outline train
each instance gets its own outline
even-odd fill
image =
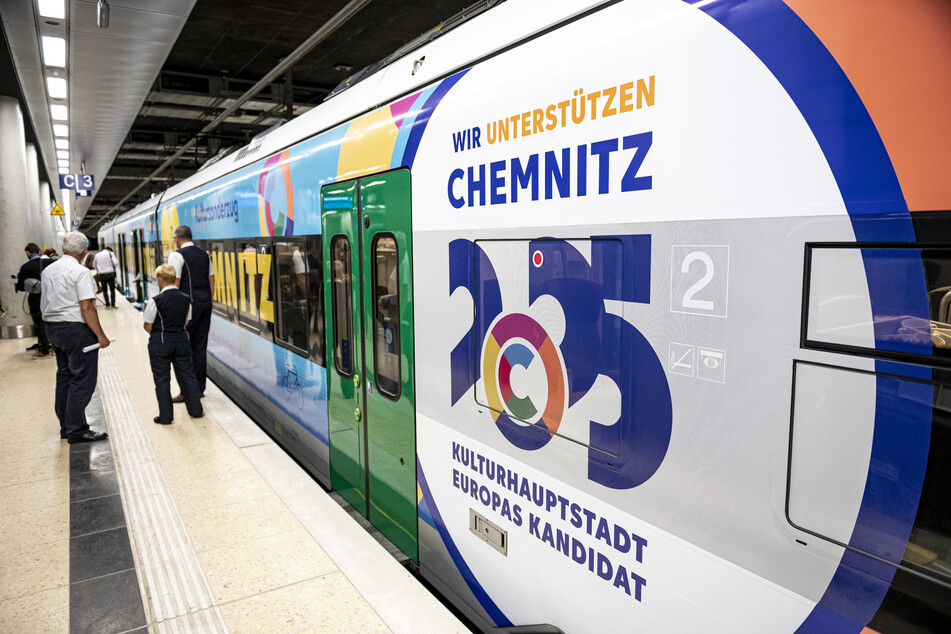
[[[208,360],[210,377],[325,487],[338,493],[403,553],[412,568],[483,631],[644,632],[949,632],[951,609],[951,155],[951,5],[941,0],[886,2],[787,0],[510,0],[481,2],[459,20],[343,83],[326,101],[104,225],[97,238],[119,254],[119,288],[136,303],[158,292],[151,272],[174,248],[172,230],[185,224],[213,260],[215,282]]]

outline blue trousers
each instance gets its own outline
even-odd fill
[[[55,405],[55,411],[60,423],[60,438],[70,438],[80,436],[89,430],[85,414],[85,410],[96,388],[98,373],[98,349],[86,353],[82,352],[83,347],[98,343],[97,337],[84,322],[46,322],[46,333],[55,354],[57,363]]]
[[[197,297],[192,300],[192,317],[185,327],[190,339],[191,350],[193,366],[199,389],[199,393],[204,393],[207,379],[207,368],[206,353],[212,309],[210,297],[205,298]]]
[[[182,390],[189,416],[198,417],[204,412],[199,399],[198,383],[195,376],[189,339],[184,333],[174,335],[166,334],[163,341],[157,337],[150,339],[148,346],[151,367],[159,409],[159,420],[164,423],[172,422],[173,418],[173,406],[170,388],[171,367],[174,366],[176,378]]]

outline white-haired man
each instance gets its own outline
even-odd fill
[[[97,286],[91,272],[81,264],[87,252],[88,240],[81,232],[69,232],[63,240],[64,256],[44,269],[42,280],[41,311],[47,326],[47,334],[57,360],[55,411],[60,423],[60,436],[71,444],[104,440],[109,436],[104,432],[95,432],[89,428],[85,415],[85,410],[96,388],[98,372],[98,349],[84,354],[83,348],[98,343],[101,349],[111,345],[101,326],[95,306]]]

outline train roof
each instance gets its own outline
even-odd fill
[[[463,12],[465,19],[453,18],[400,49],[384,60],[354,75],[347,85],[338,86],[330,98],[306,113],[254,139],[248,144],[171,187],[160,196],[162,201],[175,199],[194,189],[288,147],[346,122],[501,52],[556,25],[613,0],[506,0],[486,0]],[[158,195],[104,224],[103,229],[128,219],[158,204]],[[451,22],[453,29],[440,38],[439,31],[446,31]]]

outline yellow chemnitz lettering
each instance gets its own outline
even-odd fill
[[[247,313],[253,316],[257,316],[257,307],[255,287],[255,277],[257,273],[257,255],[255,251],[245,252],[239,253],[239,270],[238,274],[239,282],[239,310]]]
[[[268,294],[269,282],[271,267],[271,254],[257,254],[257,268],[263,278],[261,282],[260,305],[260,314],[263,319],[269,323],[274,323],[273,308],[273,301],[267,298]]]
[[[586,91],[582,88],[574,89],[571,98],[502,118],[486,123],[484,137],[490,145],[565,127],[629,112],[646,107],[652,107],[655,103],[655,74],[648,77],[593,91]],[[473,142],[466,147],[455,139],[456,151],[479,146],[478,139],[481,135],[477,134],[472,137]]]
[[[235,262],[235,253],[222,253],[221,258],[223,262],[222,270],[224,271],[223,281],[226,285],[221,301],[228,304],[231,308],[236,309],[238,304],[237,299],[236,267]]]
[[[210,253],[216,273],[212,300],[252,317],[259,316],[269,323],[274,323],[274,311],[273,302],[269,297],[271,265],[271,254],[259,254],[252,250],[235,253],[216,251]]]

